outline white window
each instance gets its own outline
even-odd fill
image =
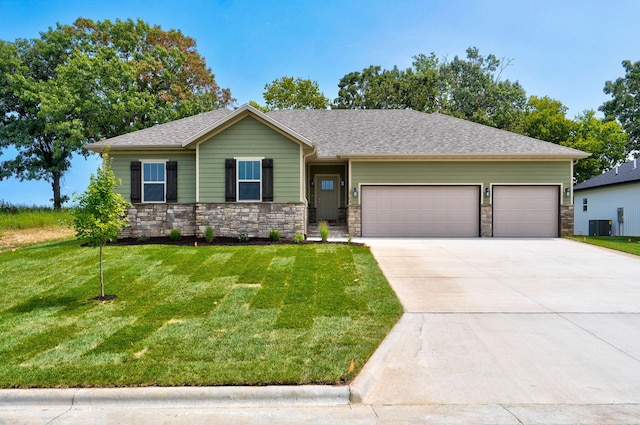
[[[261,186],[261,169],[262,159],[237,159],[237,201],[262,201]]]
[[[166,184],[165,162],[143,162],[142,164],[143,170],[142,189],[142,202],[165,202]]]

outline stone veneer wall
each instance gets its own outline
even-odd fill
[[[246,234],[250,237],[268,237],[271,230],[276,229],[280,232],[282,237],[291,238],[298,233],[305,234],[306,210],[304,203],[259,203],[200,203],[196,205],[197,236],[202,237],[207,226],[211,226],[216,236],[235,237],[241,234]]]
[[[492,205],[481,205],[481,221],[480,228],[481,226],[480,232],[481,230],[480,237],[493,237],[492,222]]]
[[[168,236],[172,229],[179,229],[184,236],[190,236],[194,235],[196,230],[194,204],[190,203],[184,204],[175,203],[165,204],[144,204],[135,204],[128,210],[129,226],[119,233],[119,238],[126,238],[128,237],[137,238],[141,236],[156,237],[161,236]]]
[[[361,205],[352,204],[347,207],[347,216],[348,232],[350,236],[358,237],[362,237],[361,222]]]
[[[305,233],[305,207],[303,203],[187,203],[183,204],[171,203],[169,204],[136,204],[128,210],[129,226],[119,233],[119,238],[147,236],[151,237],[166,236],[174,229],[180,230],[183,236],[194,236],[203,237],[206,227],[211,226],[217,236],[236,237],[243,232],[250,237],[267,237],[272,229],[276,229],[280,231],[282,237],[294,237],[296,233]]]
[[[562,205],[560,211],[560,237],[569,236],[574,235],[574,205]]]

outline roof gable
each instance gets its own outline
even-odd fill
[[[640,164],[635,158],[633,161],[627,162],[608,171],[574,186],[574,190],[578,191],[587,189],[616,185],[625,183],[640,182]]]

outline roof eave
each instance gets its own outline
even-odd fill
[[[91,144],[89,145],[85,145],[83,148],[91,151],[100,153],[105,152],[132,151],[156,150],[171,151],[173,150],[178,151],[183,151],[188,149],[178,145],[140,145],[114,146],[99,144]]]
[[[587,157],[591,154],[577,155],[579,154],[532,154],[528,153],[524,154],[508,154],[486,153],[467,153],[455,154],[451,153],[441,154],[354,154],[340,153],[335,157],[347,159],[545,159],[568,160],[582,159]]]

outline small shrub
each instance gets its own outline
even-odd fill
[[[297,243],[301,243],[305,240],[305,236],[301,233],[296,233],[294,237],[294,242]]]
[[[352,236],[349,236],[347,240],[347,244],[350,245],[352,244],[353,238]]]
[[[242,243],[244,242],[248,242],[250,238],[249,238],[248,234],[244,233],[238,235],[238,241]]]
[[[137,238],[137,242],[144,242],[149,241],[150,237],[148,235],[144,234]]]
[[[322,221],[318,224],[319,231],[321,238],[322,242],[326,242],[328,240],[329,234],[329,227],[327,223],[328,222]]]
[[[276,229],[272,229],[269,234],[268,238],[271,242],[272,241],[276,242],[280,240],[281,236],[280,232]]]
[[[207,226],[204,233],[204,237],[206,241],[206,242],[210,243],[213,241],[214,237],[214,232],[211,226]]]
[[[182,235],[181,236],[181,231],[177,229],[172,229],[169,235],[170,240],[174,241],[178,241],[181,239]]]

